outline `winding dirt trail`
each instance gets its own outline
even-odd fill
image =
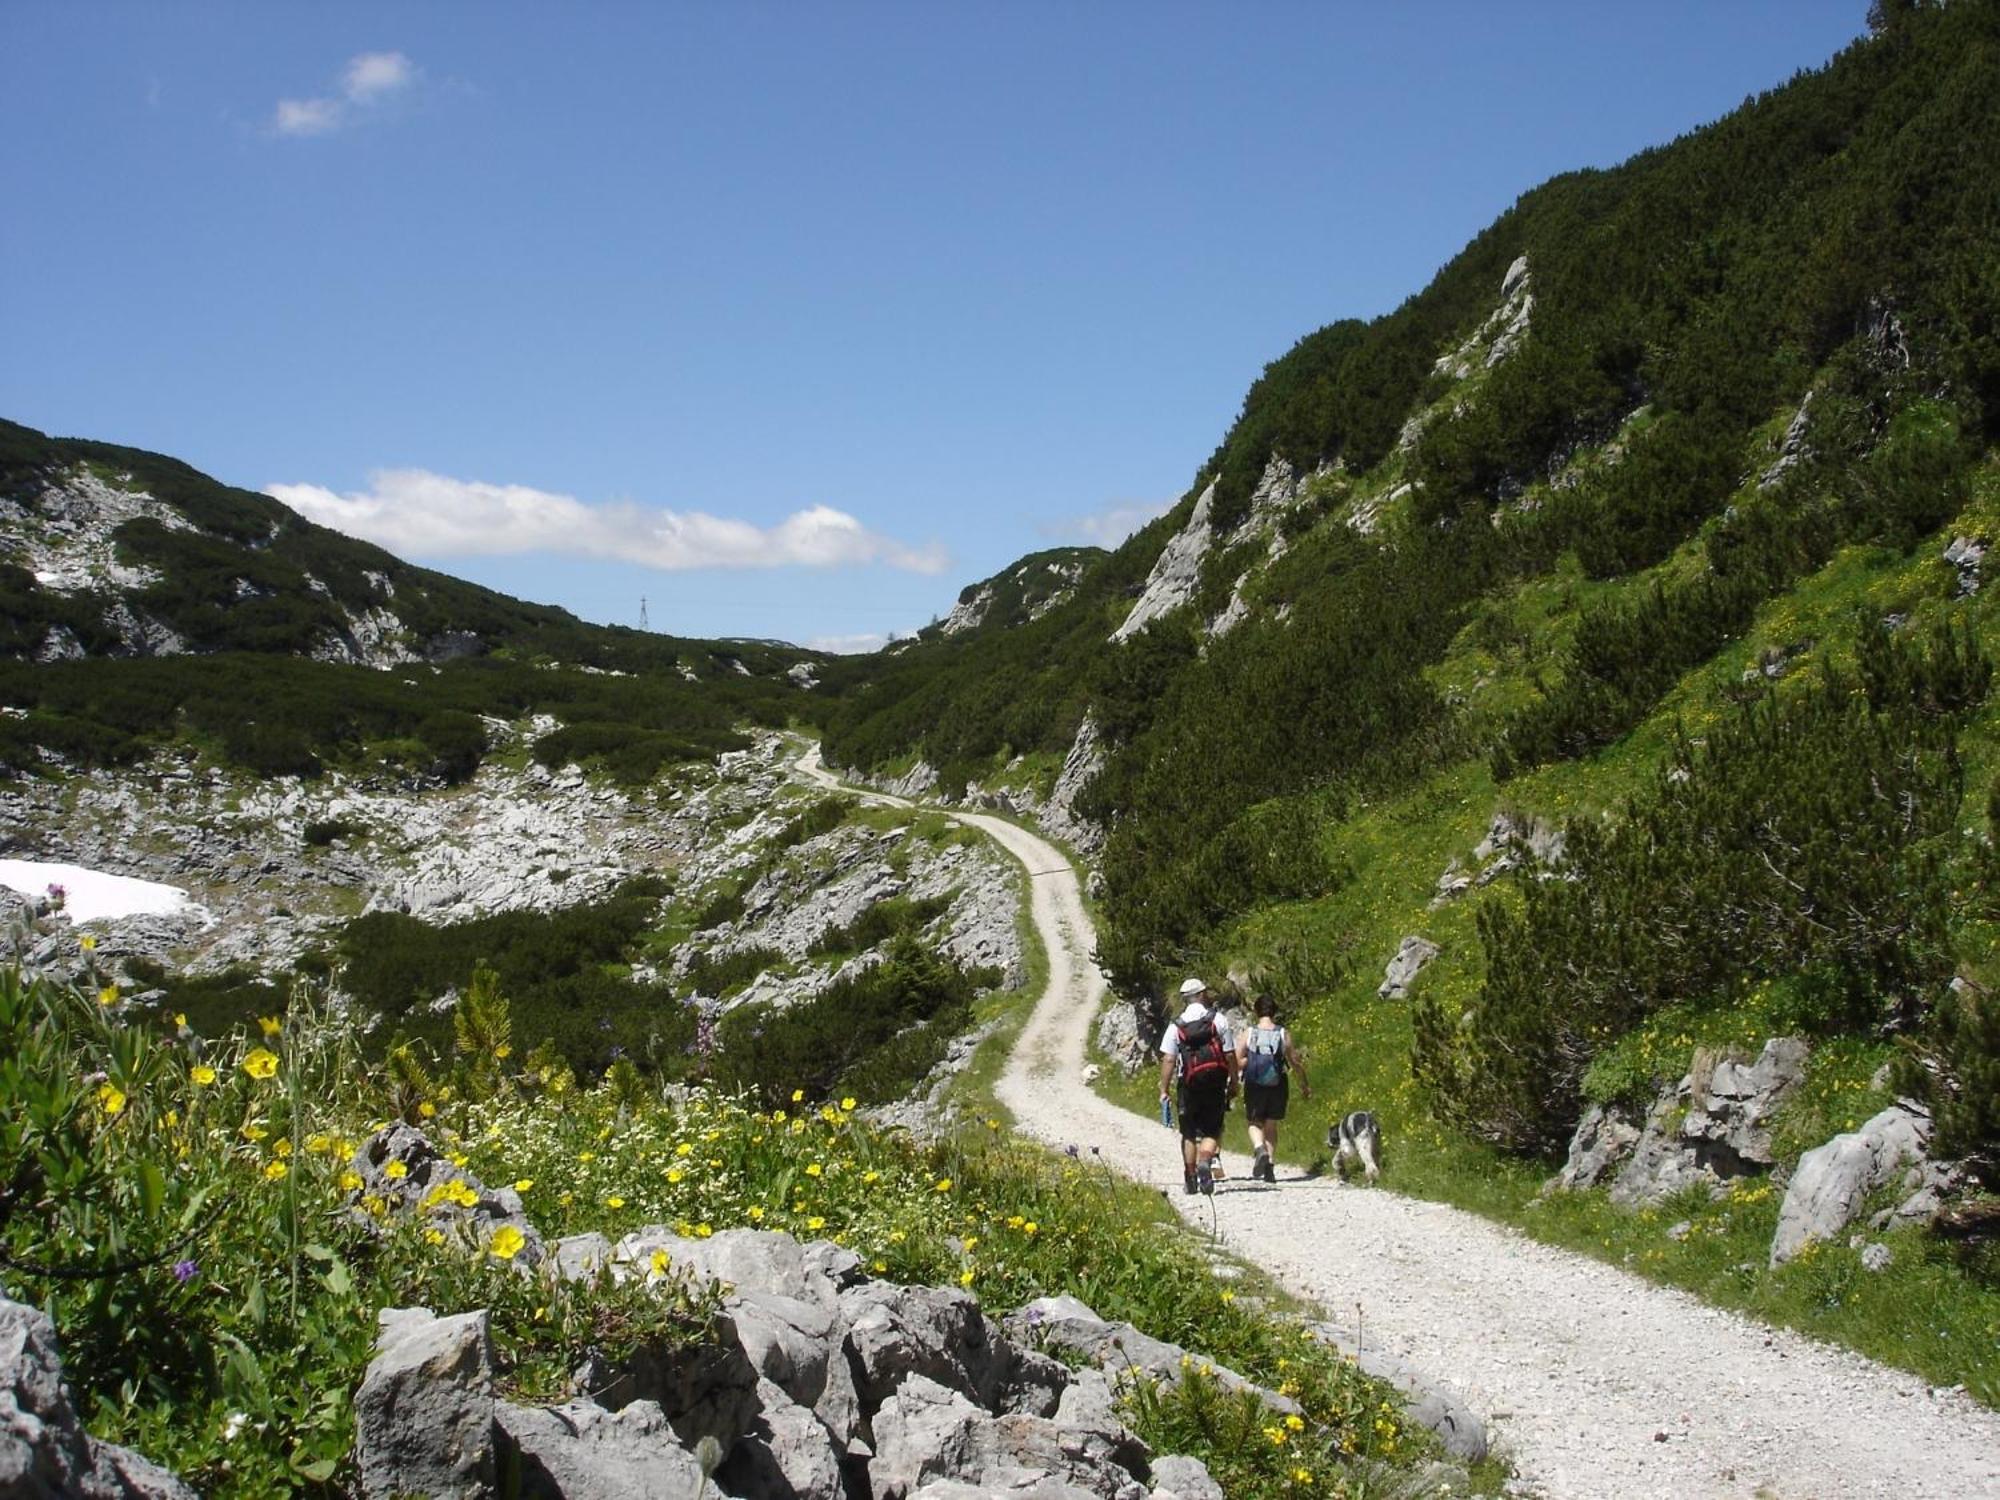
[[[1933,1393],[1920,1378],[1713,1307],[1453,1208],[1372,1189],[1292,1176],[1271,1187],[1232,1176],[1211,1204],[1219,1240],[1343,1326],[1456,1392],[1479,1414],[1529,1487],[1553,1500],[1728,1496],[1776,1499],[2000,1497],[2000,1416],[1956,1391]],[[1176,1138],[1153,1120],[1108,1104],[1081,1081],[1087,1036],[1106,990],[1075,872],[1051,845],[1003,819],[956,809],[940,810],[995,839],[1030,873],[1033,921],[1049,952],[1049,979],[997,1089],[1026,1136],[1098,1152],[1119,1172],[1169,1193],[1169,1202],[1206,1233],[1211,1203],[1182,1195]],[[816,745],[798,763],[799,772],[820,784],[852,791],[822,769]],[[856,794],[884,805],[911,805],[879,793]]]

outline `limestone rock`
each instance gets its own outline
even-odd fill
[[[1104,1455],[1110,1437],[1094,1443],[1086,1433],[1043,1418],[1023,1415],[988,1416],[962,1394],[919,1374],[910,1376],[885,1402],[875,1418],[876,1454],[868,1470],[873,1500],[901,1500],[905,1496],[934,1493],[928,1482],[947,1481],[979,1485],[983,1493],[1111,1500],[1132,1484],[1134,1475]]]
[[[1088,859],[1102,851],[1107,831],[1077,813],[1075,803],[1085,788],[1101,773],[1107,759],[1094,716],[1086,714],[1064,761],[1063,767],[1038,817],[1042,827],[1049,835],[1066,841]]]
[[[1393,1386],[1405,1396],[1408,1416],[1438,1435],[1448,1455],[1473,1464],[1486,1457],[1490,1445],[1484,1424],[1455,1390],[1428,1377],[1396,1355],[1365,1346],[1332,1323],[1314,1324],[1314,1333],[1352,1358],[1363,1373]]]
[[[733,1446],[716,1475],[717,1485],[728,1495],[752,1497],[785,1497],[789,1500],[844,1500],[846,1492],[841,1465],[825,1429],[813,1414],[791,1400],[784,1390],[767,1381],[759,1384],[759,1413],[750,1431]]]
[[[1424,967],[1442,951],[1435,943],[1419,935],[1409,935],[1402,940],[1398,952],[1386,967],[1384,980],[1378,988],[1378,995],[1383,998],[1402,999],[1407,997],[1409,986]]]
[[[1154,1057],[1153,1049],[1140,1033],[1137,1013],[1132,1003],[1114,997],[1108,1003],[1097,1024],[1095,1035],[1097,1047],[1128,1076],[1140,1070]]]
[[[1229,1368],[1200,1358],[1181,1346],[1145,1334],[1129,1323],[1108,1321],[1098,1316],[1089,1306],[1071,1295],[1038,1298],[1009,1315],[1005,1324],[1008,1335],[1020,1343],[1075,1353],[1116,1374],[1133,1369],[1171,1389],[1179,1384],[1189,1368],[1202,1368],[1227,1392],[1252,1391],[1267,1407],[1281,1414],[1295,1414],[1300,1410],[1293,1399],[1262,1388]]]
[[[1768,1124],[1774,1112],[1804,1078],[1808,1045],[1800,1038],[1769,1038],[1754,1063],[1735,1052],[1697,1051],[1688,1075],[1660,1091],[1641,1120],[1625,1105],[1593,1106],[1577,1125],[1565,1165],[1551,1185],[1568,1190],[1609,1183],[1612,1201],[1628,1207],[1656,1202],[1694,1185],[1717,1190],[1730,1179],[1766,1171],[1773,1165]]]
[[[847,1345],[853,1360],[857,1385],[867,1408],[877,1408],[907,1379],[919,1375],[981,1406],[992,1408],[1007,1370],[1011,1354],[995,1325],[983,1315],[976,1298],[958,1288],[939,1288],[868,1282],[841,1293],[839,1307],[848,1326]]]
[[[1810,1240],[1831,1240],[1856,1216],[1869,1192],[1888,1184],[1909,1163],[1923,1160],[1929,1142],[1930,1121],[1898,1104],[1878,1113],[1854,1132],[1842,1134],[1803,1154],[1786,1190],[1768,1260],[1774,1268],[1794,1259]]]
[[[1980,571],[1983,560],[1990,544],[1985,538],[1956,536],[1943,553],[1943,560],[1953,566],[1959,574],[1954,595],[1962,597],[1978,592],[1981,582]]]
[[[1151,1500],[1160,1500],[1163,1494],[1171,1496],[1175,1500],[1227,1500],[1223,1491],[1201,1460],[1185,1455],[1168,1455],[1153,1460],[1151,1465],[1153,1488]]]
[[[29,1500],[195,1500],[195,1492],[176,1477],[129,1450],[93,1439],[82,1426],[63,1378],[58,1341],[53,1323],[39,1310],[0,1297],[0,1494]]]
[[[1804,1081],[1809,1047],[1802,1037],[1769,1038],[1755,1062],[1749,1064],[1732,1054],[1698,1053],[1689,1077],[1691,1098],[1681,1129],[1682,1140],[1696,1146],[1705,1163],[1713,1168],[1720,1159],[1731,1158],[1744,1170],[1767,1169],[1774,1164],[1768,1123],[1779,1105]]]
[[[1630,1157],[1641,1135],[1641,1129],[1617,1106],[1593,1105],[1584,1115],[1574,1132],[1564,1167],[1554,1180],[1556,1186],[1570,1191],[1598,1186],[1615,1167]]]
[[[493,1359],[488,1314],[483,1310],[438,1319],[424,1308],[382,1310],[376,1351],[354,1400],[357,1457],[364,1494],[384,1500],[413,1493],[439,1497],[475,1497],[491,1493],[495,1482]]]
[[[1199,584],[1201,567],[1213,539],[1210,516],[1216,485],[1213,480],[1197,499],[1185,526],[1171,538],[1156,561],[1139,599],[1109,639],[1115,644],[1125,642],[1154,621],[1191,601]]]
[[[698,1460],[680,1444],[656,1403],[637,1400],[614,1413],[586,1399],[551,1408],[525,1408],[501,1402],[496,1411],[497,1424],[519,1467],[521,1500],[698,1500],[708,1489]]]

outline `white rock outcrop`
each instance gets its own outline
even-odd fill
[[[1141,595],[1124,621],[1109,637],[1113,643],[1125,642],[1154,621],[1191,602],[1199,582],[1201,566],[1213,540],[1210,516],[1216,485],[1212,480],[1196,501],[1187,523],[1167,544],[1156,561]]]
[[[1861,1212],[1868,1194],[1891,1183],[1907,1166],[1926,1158],[1931,1126],[1928,1119],[1899,1104],[1879,1112],[1854,1132],[1844,1133],[1803,1154],[1788,1185],[1768,1258],[1773,1269],[1797,1257],[1810,1241],[1831,1241]]]

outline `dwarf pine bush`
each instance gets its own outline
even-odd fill
[[[1463,1013],[1447,1014],[1435,1000],[1416,1009],[1413,1063],[1444,1114],[1474,1133],[1513,1149],[1538,1153],[1559,1147],[1580,1115],[1584,1074],[1596,1056],[1653,1012],[1673,1004],[1728,1005],[1759,979],[1799,975],[1797,1027],[1812,1032],[1906,1029],[1931,1008],[1951,974],[1950,893],[1942,852],[1962,796],[1962,779],[1953,737],[1956,716],[1983,697],[1991,669],[1968,635],[1943,629],[1921,646],[1885,640],[1879,630],[1865,637],[1858,676],[1830,670],[1797,692],[1769,694],[1708,729],[1704,743],[1683,740],[1652,790],[1609,829],[1588,820],[1569,824],[1563,867],[1530,872],[1515,898],[1488,902],[1478,913],[1486,980]]]

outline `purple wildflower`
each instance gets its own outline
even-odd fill
[[[1078,1146],[1074,1144],[1067,1144],[1064,1149],[1067,1156],[1073,1159],[1078,1159],[1080,1154]]]
[[[194,1279],[199,1273],[199,1263],[192,1259],[184,1259],[175,1263],[172,1268],[172,1272],[178,1282],[184,1285]]]

